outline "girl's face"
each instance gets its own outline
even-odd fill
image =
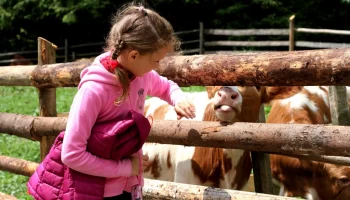
[[[128,65],[124,66],[125,67],[136,76],[142,76],[147,73],[154,69],[158,68],[160,60],[164,58],[169,52],[170,51],[170,47],[169,46],[165,46],[165,47],[159,49],[152,53],[142,54],[141,56],[138,51],[134,50],[130,51],[128,57]]]

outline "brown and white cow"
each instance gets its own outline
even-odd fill
[[[280,185],[280,195],[289,196],[300,196],[310,200],[341,200],[350,199],[350,167],[320,162],[310,161],[279,155],[270,155],[271,168],[273,177]],[[266,87],[264,98],[271,103],[271,109],[266,123],[284,123],[307,124],[326,124],[331,123],[331,118],[329,106],[328,91],[328,87],[309,86],[301,87]]]
[[[183,183],[216,187],[231,189],[242,189],[246,184],[250,176],[252,166],[250,154],[247,150],[198,147],[152,143],[146,143],[143,148],[144,153],[150,157],[150,165],[144,170],[144,177],[154,179]],[[196,118],[192,120],[215,121],[220,121],[228,123],[237,122],[244,120],[247,122],[255,122],[258,120],[260,105],[260,92],[254,87],[241,87],[232,86],[228,87],[207,87],[207,92],[201,92],[188,95],[192,98],[196,108]],[[152,98],[146,101],[145,110],[145,116],[152,115],[154,119],[171,120],[176,120],[176,114],[173,107],[158,98]]]

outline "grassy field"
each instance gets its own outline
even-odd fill
[[[32,87],[8,87],[0,86],[0,112],[21,114],[33,116],[39,116],[38,101],[38,93],[36,89]],[[5,134],[0,134],[0,155],[10,156],[36,162],[40,162],[39,143],[18,137]],[[26,185],[28,177],[13,174],[8,172],[0,171],[0,191],[14,196],[20,199],[28,200],[33,198],[26,193],[27,190]],[[58,113],[64,112],[68,112],[74,96],[77,90],[76,88],[57,88],[56,100],[57,102],[57,109]],[[191,87],[183,87],[183,91],[189,92],[204,91],[204,87],[198,86],[193,86]]]
[[[0,112],[13,113],[35,116],[39,116],[38,101],[38,93],[36,89],[32,87],[6,87],[0,86]],[[10,156],[36,162],[40,162],[40,157],[39,148],[40,150],[39,142],[32,141],[22,138],[5,134],[0,134],[0,155]],[[0,191],[17,197],[19,199],[32,199],[26,192],[26,182],[28,181],[28,177],[13,174],[8,172],[0,171]],[[69,112],[70,105],[76,92],[76,88],[57,88],[57,108],[58,112]]]

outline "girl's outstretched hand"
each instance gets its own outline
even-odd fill
[[[181,119],[182,117],[189,118],[194,118],[195,116],[195,107],[191,99],[187,98],[183,100],[178,102],[175,106],[175,110],[177,114],[177,119]]]

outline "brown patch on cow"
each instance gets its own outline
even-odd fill
[[[305,105],[303,110],[293,110],[293,114],[292,112],[293,118],[293,122],[291,123],[298,124],[318,124],[322,122],[323,121],[323,117],[322,117],[317,113],[313,112],[310,108]],[[317,123],[314,123],[315,122]]]
[[[242,97],[242,103],[241,112],[236,116],[237,120],[235,121],[248,122],[257,122],[259,118],[260,109],[261,105],[262,104],[260,91],[255,87],[251,86],[245,86],[243,87],[237,87]]]
[[[153,118],[156,119],[160,119],[158,120],[164,119],[166,114],[168,110],[171,106],[167,104],[164,104],[155,109],[154,113],[153,114]]]
[[[167,159],[167,167],[170,168],[172,167],[171,160],[170,150],[169,152],[168,150]]]
[[[145,168],[144,172],[148,172],[150,171],[154,178],[156,178],[160,177],[160,172],[162,169],[160,165],[159,159],[159,155],[157,153],[152,161],[151,159],[149,165]]]
[[[293,96],[298,93],[302,91],[303,87],[301,86],[272,86],[270,87],[265,87],[264,90],[265,90],[262,95],[262,99],[263,103],[268,103],[274,100],[281,99],[289,98],[289,97]]]
[[[234,188],[238,190],[244,189],[243,188],[246,184],[247,183],[251,173],[252,165],[250,154],[250,152],[248,151],[244,151],[244,152],[238,163],[234,168],[236,171],[235,177],[231,185],[233,189],[235,185],[238,187]]]
[[[286,123],[291,121],[292,119],[289,111],[290,111],[290,104],[283,106],[278,102],[274,102],[272,106],[271,105],[271,109],[267,119],[266,120],[267,123]]]
[[[191,160],[191,166],[194,173],[200,180],[202,183],[211,182],[213,187],[220,187],[220,179],[224,179],[225,169],[225,159],[223,151],[223,149],[217,148],[199,147],[195,147],[194,155],[193,156]],[[227,164],[226,167],[230,167]]]
[[[224,155],[224,165],[225,173],[226,173],[231,170],[233,166],[232,165],[232,159],[229,157],[228,156],[225,152]]]
[[[312,163],[308,161],[296,158],[279,155],[271,154],[270,157],[270,165],[272,173],[272,177],[282,183],[285,187],[288,192],[287,196],[297,196],[304,197],[308,192],[313,176]]]

